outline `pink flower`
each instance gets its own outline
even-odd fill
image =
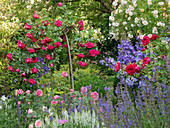
[[[54,67],[54,63],[53,63],[49,65],[51,66],[49,67]]]
[[[46,40],[42,40],[41,43],[43,45],[47,44],[46,43]]]
[[[47,20],[45,20],[44,23],[46,22],[47,23],[43,25],[45,26],[48,26],[49,25],[49,21]],[[42,22],[43,24],[43,21]]]
[[[87,88],[85,87],[81,87],[81,92],[83,95],[84,96],[87,92]]]
[[[16,72],[19,72],[20,71],[18,67],[16,70]]]
[[[25,77],[26,76],[26,72],[23,72],[21,75],[21,77]]]
[[[115,72],[118,72],[120,69],[120,62],[117,62],[115,66],[116,67]]]
[[[18,46],[20,49],[24,49],[25,48],[25,44],[20,42],[20,39],[18,42]]]
[[[27,80],[28,79],[24,79],[25,83]]]
[[[67,72],[62,72],[62,77],[67,77]]]
[[[74,95],[70,96],[73,98],[76,96]]]
[[[49,50],[53,50],[54,48],[54,46],[50,45],[48,45],[47,48]]]
[[[61,2],[57,4],[59,5],[57,6],[62,7],[62,3]]]
[[[33,14],[33,18],[38,19],[39,19],[39,15],[34,13]]]
[[[27,33],[26,36],[31,39],[33,38],[33,35],[29,33]]]
[[[142,42],[144,46],[148,44],[150,42],[150,38],[148,36],[144,35]]]
[[[67,48],[68,48],[67,44],[65,44],[64,47]]]
[[[36,128],[40,128],[42,125],[42,123],[40,119],[35,122],[35,126]]]
[[[79,48],[80,47],[84,47],[86,45],[84,44],[78,43]]]
[[[79,97],[78,100],[81,100],[81,97]]]
[[[58,48],[62,45],[60,44],[62,43],[58,42],[53,43],[55,44],[56,48]]]
[[[33,128],[33,124],[29,124],[29,128]]]
[[[61,102],[62,103],[64,103],[63,99]]]
[[[51,103],[54,107],[55,106],[57,105],[55,104],[59,102],[52,100]]]
[[[37,62],[37,56],[36,58],[32,58],[34,64],[35,63]]]
[[[38,89],[36,92],[37,96],[42,96],[43,94],[42,90]]]
[[[93,49],[91,49],[90,52],[90,56],[94,57],[98,55],[100,51]]]
[[[38,39],[34,38],[33,37],[32,42],[36,42],[37,40]]]
[[[18,101],[18,105],[22,104],[21,103],[21,101]]]
[[[25,63],[30,64],[33,62],[32,59],[33,58],[26,58],[25,61]]]
[[[85,29],[82,27],[79,28],[80,32],[81,31]]]
[[[92,92],[91,95],[93,99],[93,100],[97,100],[99,98],[99,94],[95,91],[96,92]]]
[[[83,21],[81,19],[78,23],[80,26],[81,27],[83,27]]]
[[[13,72],[13,67],[9,65],[8,70],[12,72]]]
[[[62,23],[60,20],[56,20],[58,21],[55,21],[55,25],[58,27],[59,27],[63,24]]]
[[[30,49],[28,50],[30,54],[31,53],[35,53],[36,52],[35,49],[28,48]]]
[[[46,54],[46,59],[51,60],[53,59],[50,55]]]
[[[86,45],[87,48],[93,48],[94,46],[94,44],[90,42],[87,42]]]
[[[29,84],[35,84],[37,82],[33,79],[29,79],[28,83],[29,81]]]
[[[56,95],[54,96],[54,100],[59,99],[60,99],[60,96]]]
[[[19,89],[18,92],[18,94],[22,94],[23,93],[22,89]]]
[[[42,47],[42,48],[45,52],[46,50],[46,48],[44,44]]]
[[[33,110],[32,109],[28,109],[28,114],[32,114],[33,112]]]
[[[149,57],[145,57],[143,60],[143,64],[149,64],[150,62],[150,61]]]
[[[68,122],[68,120],[64,119],[65,120],[58,119],[58,121],[60,124],[64,124]]]
[[[74,93],[74,89],[70,89],[70,93]]]
[[[93,83],[96,84],[96,83],[97,82]]]
[[[29,90],[27,90],[26,93],[29,94],[32,92]]]
[[[166,55],[162,55],[162,59],[165,60],[166,60],[167,56]]]
[[[79,66],[84,67],[88,64],[85,62],[84,63],[81,61],[79,61]]]
[[[25,29],[30,30],[31,29],[31,25],[28,25],[26,22]]]
[[[10,52],[8,55],[7,53],[7,59],[12,60],[14,59],[12,57]]]
[[[50,43],[52,41],[47,37],[46,36],[44,40],[47,42]]]
[[[84,58],[84,56],[81,52],[79,55],[78,53],[78,58]]]
[[[66,42],[67,42],[65,36],[63,36],[63,41]]]

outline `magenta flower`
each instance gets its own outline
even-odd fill
[[[64,119],[65,120],[58,119],[58,121],[60,124],[64,124],[68,122],[68,120]]]

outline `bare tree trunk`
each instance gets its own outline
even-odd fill
[[[74,89],[74,84],[73,73],[72,62],[71,58],[70,47],[68,38],[66,32],[64,32],[64,34],[66,38],[68,50],[69,61],[69,65],[70,79],[71,89]]]

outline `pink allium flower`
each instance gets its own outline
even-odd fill
[[[43,94],[42,90],[38,89],[36,93],[38,97],[39,96],[42,96]]]
[[[35,126],[36,128],[40,128],[42,125],[42,123],[40,119],[35,122]]]
[[[62,7],[62,3],[61,2],[57,4],[59,5],[57,6]]]
[[[60,96],[56,95],[54,96],[54,100],[59,99],[60,99]]]
[[[62,77],[67,77],[67,72],[62,72]]]
[[[29,94],[32,92],[29,90],[27,90],[26,93]]]
[[[64,124],[68,122],[68,120],[64,119],[65,120],[58,119],[58,121],[60,124]]]
[[[21,90],[20,88],[18,91],[18,94],[22,94],[23,92],[22,88]]]

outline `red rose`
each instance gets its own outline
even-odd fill
[[[12,57],[10,52],[8,55],[7,53],[7,59],[12,60],[14,59]]]
[[[145,48],[144,48],[140,51],[145,51]]]
[[[63,37],[63,41],[66,42],[67,42],[67,41],[64,35]]]
[[[42,47],[42,49],[46,51],[46,48],[44,44]]]
[[[13,67],[9,65],[8,70],[12,72],[13,72]]]
[[[53,59],[50,55],[46,54],[46,59],[51,60]]]
[[[32,42],[36,42],[37,40],[38,39],[34,38],[33,37]]]
[[[48,26],[49,25],[49,21],[47,20],[44,21],[45,25],[44,23],[44,26]],[[43,24],[43,21],[42,22]],[[47,23],[45,23],[45,22],[46,22]]]
[[[44,33],[43,30],[40,36],[41,37],[45,36],[44,35]],[[41,30],[40,29],[40,31],[41,31]]]
[[[81,27],[83,27],[83,21],[81,19],[78,23],[80,26]]]
[[[149,57],[145,57],[143,60],[143,64],[149,64],[150,62],[150,61]]]
[[[81,31],[85,29],[82,27],[79,28],[80,32]]]
[[[144,35],[142,42],[144,46],[148,44],[150,40],[150,38],[148,36]]]
[[[50,45],[48,45],[47,48],[49,50],[53,50],[54,48],[54,46]]]
[[[67,48],[68,48],[67,44],[65,44],[64,47]]]
[[[166,55],[162,55],[162,59],[165,60],[166,60],[167,55],[166,57]]]
[[[86,45],[87,48],[93,48],[94,46],[94,44],[90,42],[87,42]]]
[[[84,56],[81,52],[79,55],[78,53],[78,58],[84,58]]]
[[[79,66],[84,67],[88,64],[85,62],[84,63],[81,61],[79,61]]]
[[[60,20],[56,20],[58,21],[55,21],[55,25],[58,27],[59,27],[63,24],[62,23]]]
[[[31,25],[28,25],[26,22],[25,29],[30,30],[31,29]]]
[[[129,75],[133,75],[135,73],[135,69],[134,65],[131,64],[126,67],[126,71]]]
[[[39,15],[34,13],[33,14],[33,18],[38,19],[39,19]]]
[[[51,42],[51,40],[47,37],[46,36],[44,40],[47,42]]]
[[[32,68],[32,74],[36,74],[38,72],[38,68],[37,70],[34,66],[34,68]]]
[[[96,50],[95,54],[97,55],[95,56],[99,55],[100,51]]]
[[[139,73],[140,71],[140,67],[137,66],[136,62],[134,62],[133,65],[135,69],[135,72]]]
[[[46,40],[42,40],[41,43],[43,45],[47,44],[46,43]]]
[[[61,46],[61,42],[56,42],[54,43],[57,49],[58,48]]]
[[[33,58],[26,58],[25,61],[25,63],[30,64],[33,62],[32,59]]]
[[[24,49],[25,48],[25,44],[20,42],[20,39],[18,42],[18,46],[20,49]]]
[[[33,35],[29,33],[27,33],[26,36],[31,39],[33,38]]]
[[[153,34],[151,38],[152,40],[156,40],[154,39],[158,38],[158,35]]]
[[[91,49],[90,52],[90,56],[94,57],[98,55],[100,52],[100,51],[93,49]]]
[[[29,81],[29,84],[35,84],[37,82],[33,79],[29,79],[28,83]]]
[[[30,49],[28,50],[30,54],[31,53],[35,53],[36,52],[35,49],[28,48]]]
[[[16,72],[19,72],[20,71],[18,67],[16,70]]]
[[[36,49],[39,50],[40,48],[40,47],[36,42],[33,46],[35,50]]]
[[[79,48],[80,47],[84,47],[86,45],[84,44],[78,43]],[[82,41],[81,40],[81,42],[82,42]]]
[[[118,72],[120,69],[120,62],[117,62],[115,66],[116,67],[115,72]]]
[[[36,58],[32,58],[34,64],[35,63],[36,63],[38,59],[37,56]]]
[[[62,3],[60,1],[58,4],[59,7],[62,7]]]

